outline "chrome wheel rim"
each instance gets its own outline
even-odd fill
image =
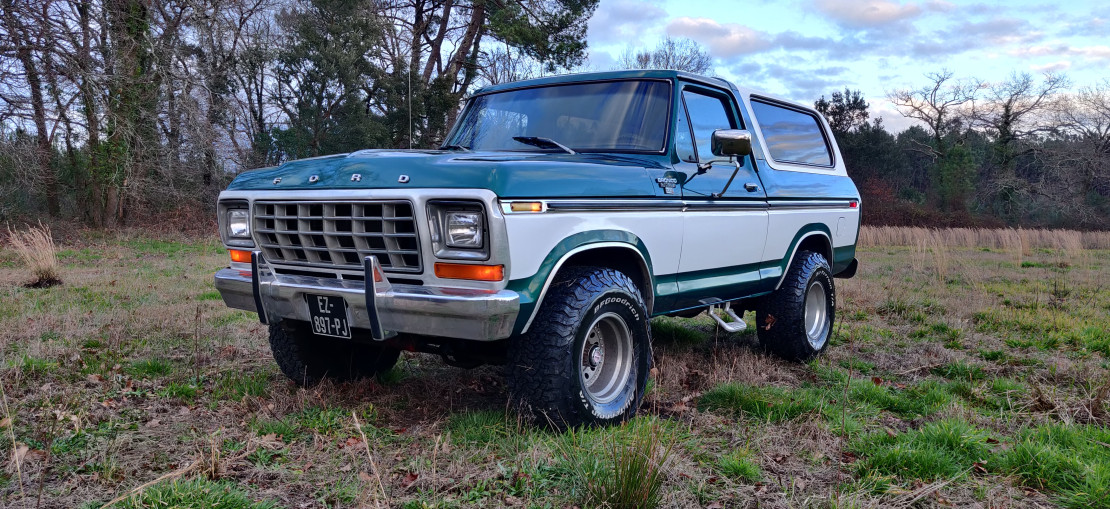
[[[810,283],[805,296],[805,325],[807,338],[811,346],[816,350],[820,350],[826,342],[829,328],[829,320],[827,302],[827,292],[824,282],[816,280]]]
[[[632,338],[630,329],[622,317],[615,313],[606,313],[596,318],[589,328],[581,349],[578,353],[580,383],[586,395],[595,403],[604,404],[616,400],[632,375]]]

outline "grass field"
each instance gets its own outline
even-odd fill
[[[86,234],[61,245],[61,287],[23,288],[29,277],[10,249],[0,251],[0,507],[96,507],[130,492],[114,507],[451,507],[472,506],[589,507],[636,499],[671,507],[876,507],[881,506],[1110,507],[1110,252],[1065,245],[1058,249],[951,247],[938,238],[900,247],[866,247],[859,254],[862,265],[857,278],[837,281],[839,307],[834,342],[825,356],[807,366],[785,363],[760,353],[753,333],[725,334],[705,315],[689,320],[661,318],[654,321],[656,372],[638,419],[623,427],[556,434],[524,425],[508,410],[503,378],[494,366],[467,371],[448,367],[433,356],[410,354],[383,380],[297,389],[278,373],[255,315],[227,309],[210,282],[227,257],[214,239],[173,240],[138,233]]]

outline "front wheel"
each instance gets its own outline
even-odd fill
[[[756,325],[758,338],[766,350],[784,359],[800,362],[812,360],[825,350],[831,337],[835,318],[836,299],[831,267],[823,255],[815,252],[801,251],[792,263],[784,280],[778,290],[762,299],[757,307]]]
[[[388,371],[396,364],[401,350],[376,344],[357,343],[313,334],[305,322],[285,321],[269,325],[269,341],[274,358],[283,374],[300,386],[310,387],[326,379],[344,381],[372,377]]]
[[[650,328],[645,304],[635,284],[624,274],[611,268],[577,267],[567,270],[550,289],[528,333],[513,339],[510,345],[508,379],[513,396],[525,412],[541,423],[547,422],[561,429],[582,425],[619,423],[634,415],[643,397],[650,368]]]

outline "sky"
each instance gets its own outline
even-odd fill
[[[615,69],[620,56],[630,49],[652,49],[663,37],[690,38],[702,45],[714,58],[712,73],[740,85],[810,104],[818,98],[846,88],[861,91],[870,104],[871,117],[881,116],[889,130],[899,131],[910,125],[885,98],[889,91],[920,88],[930,83],[924,74],[948,69],[957,79],[974,78],[988,83],[1004,81],[1014,72],[1038,75],[1046,72],[1063,73],[1069,78],[1072,90],[1110,79],[1110,2],[1086,0],[1047,3],[1019,0],[1005,2],[864,0],[602,0],[588,26],[589,68],[596,70]]]

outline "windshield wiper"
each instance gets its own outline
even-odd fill
[[[462,145],[454,144],[449,145],[445,145],[441,146],[440,150],[453,150],[466,151],[470,151],[469,147]]]
[[[573,155],[577,153],[570,148],[549,138],[529,136],[514,136],[512,139],[518,142],[542,148],[553,149],[559,149]]]

